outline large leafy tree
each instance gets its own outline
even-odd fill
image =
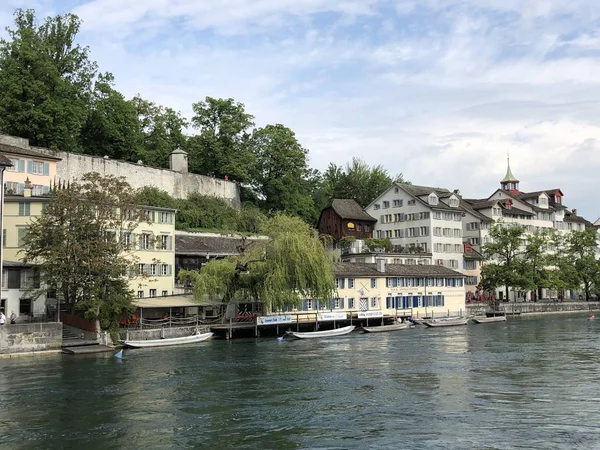
[[[347,163],[345,167],[338,166],[332,163],[328,167],[322,176],[322,189],[325,195],[319,194],[320,198],[327,198],[329,203],[334,198],[347,198],[356,200],[363,208],[369,204],[390,186],[392,182],[407,183],[402,174],[391,176],[386,169],[379,165],[371,167],[365,162],[358,158],[353,158],[351,162]],[[327,205],[320,204],[319,207],[321,209]]]
[[[41,25],[36,22],[34,11],[18,9],[15,13],[15,28],[7,28],[8,40],[0,39],[0,132],[30,139],[31,144],[56,149],[71,151],[77,150],[79,132],[87,114],[93,79],[96,73],[96,63],[89,60],[88,48],[75,43],[81,24],[80,18],[72,14],[60,15],[46,18]]]
[[[254,184],[260,203],[264,210],[271,211],[282,211],[293,215],[297,215],[308,221],[314,220],[315,212],[314,203],[310,195],[310,188],[307,176],[309,172],[307,164],[307,157],[308,151],[301,146],[292,130],[280,124],[276,124],[255,130],[252,137],[252,148],[256,158],[257,169]]]
[[[254,117],[246,112],[243,104],[230,99],[216,99],[209,96],[203,101],[192,104],[194,115],[191,121],[193,127],[199,130],[200,134],[190,138],[188,145],[190,168],[193,172],[208,174],[209,173],[221,178],[226,177],[244,183],[248,183],[253,179],[255,168],[255,158],[251,148],[251,133]]]
[[[562,260],[561,271],[563,277],[568,287],[575,289],[579,289],[583,288],[587,300],[589,301],[594,290],[600,288],[600,262],[596,259],[597,241],[597,228],[591,227],[584,230],[571,231],[567,236],[565,248],[566,258]]]
[[[126,237],[146,219],[136,207],[134,192],[124,179],[110,176],[103,177],[96,173],[87,173],[78,181],[55,191],[43,215],[32,223],[24,240],[24,261],[38,264],[45,290],[55,290],[61,301],[67,304],[72,312],[79,310],[84,312],[86,318],[99,321],[103,329],[118,327],[118,319],[132,311],[133,292],[129,290],[125,274],[136,275],[133,270],[137,261]]]
[[[238,302],[255,301],[263,303],[265,310],[269,311],[279,308],[298,306],[303,298],[330,299],[334,293],[334,280],[333,267],[320,240],[316,237],[313,229],[300,219],[279,214],[263,222],[260,228],[261,233],[270,237],[261,245],[255,243],[238,257],[212,261],[207,264],[199,271],[182,271],[180,277],[192,281],[196,298],[201,301],[206,298],[219,299],[225,302]]]
[[[95,83],[91,108],[81,131],[81,144],[85,153],[125,160],[135,160],[141,140],[141,132],[136,109],[133,103],[125,99],[123,95],[114,89],[114,78],[111,73],[100,74]]]
[[[491,290],[499,287],[504,286],[505,290],[505,297],[508,301],[510,287],[524,287],[528,286],[524,269],[523,257],[524,251],[524,244],[526,227],[516,224],[499,222],[493,225],[488,232],[490,239],[482,248],[486,261],[482,269],[482,287],[486,290]]]
[[[543,287],[550,287],[550,279],[551,277],[549,267],[551,263],[551,257],[548,252],[550,240],[549,232],[544,229],[539,231],[535,231],[527,235],[522,257],[523,275],[524,286],[532,292],[534,301],[538,299],[538,290]]]

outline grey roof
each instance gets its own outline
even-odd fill
[[[587,226],[594,226],[591,222],[586,219],[582,217],[572,213],[572,211],[571,211],[566,210],[565,213],[564,221],[567,222],[578,223],[582,223],[586,225]]]
[[[503,215],[509,214],[524,215],[533,216],[534,214],[530,212],[515,207],[507,208],[503,206]]]
[[[477,210],[480,209],[486,209],[490,208],[499,202],[496,200],[483,200],[479,199],[477,200],[471,199],[467,199],[469,200],[465,200],[465,202],[469,203],[473,209]]]
[[[20,147],[0,143],[0,152],[7,153],[15,155],[35,157],[36,158],[59,161],[62,159],[48,153],[36,150],[30,148]]]
[[[244,242],[243,236],[235,235],[221,235],[214,233],[196,233],[177,231],[175,235],[175,254],[198,256],[222,256],[235,255],[241,253],[242,247],[250,248],[260,242],[265,242],[267,238],[263,237],[247,237]]]
[[[475,210],[473,206],[468,201],[461,199],[460,201],[460,205],[463,209],[482,221],[487,222],[493,222],[493,219]]]
[[[343,219],[348,219],[366,221],[373,222],[377,222],[377,220],[364,211],[362,207],[353,199],[335,199],[332,201],[331,208]]]
[[[447,197],[451,196],[454,192],[444,188],[423,186],[419,186],[410,184],[404,184],[398,183],[398,186],[402,187],[404,190],[412,195],[417,197],[429,195],[431,192],[435,192],[438,197]]]
[[[335,274],[339,276],[359,277],[396,276],[421,277],[425,276],[464,277],[464,275],[446,267],[437,265],[412,265],[386,264],[384,273],[377,271],[376,263],[335,263],[334,268]]]
[[[0,154],[0,166],[6,167],[10,167],[13,166],[11,160],[4,155],[2,154]]]
[[[479,252],[475,250],[471,247],[470,251],[465,249],[465,250],[463,254],[463,258],[465,259],[474,260],[483,260],[484,256]]]
[[[526,192],[521,192],[519,195],[520,198],[525,199],[536,197],[543,193],[547,194],[549,196],[554,193],[558,191],[562,194],[562,190],[560,188],[556,188],[554,189],[550,189],[544,190],[525,193]]]
[[[34,265],[27,263],[26,263],[19,261],[11,261],[5,260],[3,263],[3,267],[6,268],[29,268],[34,267]]]

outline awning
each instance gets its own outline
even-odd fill
[[[194,300],[193,295],[182,295],[178,296],[159,297],[143,298],[134,299],[133,304],[138,308],[169,308],[186,307],[209,306],[213,304],[221,304],[218,302],[201,302]]]

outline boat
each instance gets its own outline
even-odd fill
[[[354,325],[348,326],[330,330],[319,331],[309,332],[300,332],[288,331],[285,333],[299,339],[324,338],[331,337],[340,336],[345,335],[351,332],[355,329]]]
[[[502,316],[498,315],[496,316],[485,316],[487,317],[477,316],[473,317],[472,319],[474,323],[479,324],[497,322],[503,322],[507,321],[506,316]]]
[[[374,327],[362,327],[362,330],[368,333],[388,332],[408,329],[410,326],[410,324],[406,322],[402,323],[403,322],[396,322],[390,325],[385,325]]]
[[[139,340],[127,340],[121,341],[123,345],[132,348],[138,348],[155,347],[179,345],[195,343],[204,341],[212,337],[213,333],[211,331],[206,333],[199,333],[189,336],[159,339]]]
[[[433,319],[428,319],[421,322],[428,327],[444,327],[462,325],[467,325],[470,319],[463,317],[445,317],[447,318]]]

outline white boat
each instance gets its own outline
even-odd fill
[[[299,339],[324,338],[330,337],[341,336],[347,334],[351,332],[355,329],[355,325],[348,326],[330,330],[319,331],[309,332],[300,332],[288,331],[285,333]]]
[[[368,333],[389,332],[393,331],[404,330],[409,328],[410,324],[406,322],[405,323],[397,322],[390,325],[385,325],[374,327],[362,327],[363,330]]]
[[[122,341],[123,345],[133,348],[140,348],[153,347],[168,346],[188,344],[200,342],[204,341],[212,337],[213,333],[211,331],[206,333],[200,333],[189,336],[159,339],[141,340],[126,340]]]
[[[444,327],[462,325],[467,325],[469,320],[468,318],[462,317],[446,317],[448,318],[431,319],[425,320],[421,323],[429,327]]]
[[[498,315],[496,316],[491,316],[483,317],[481,316],[477,317],[477,316],[472,318],[473,322],[477,324],[489,323],[496,322],[504,322],[507,320],[505,315]]]

